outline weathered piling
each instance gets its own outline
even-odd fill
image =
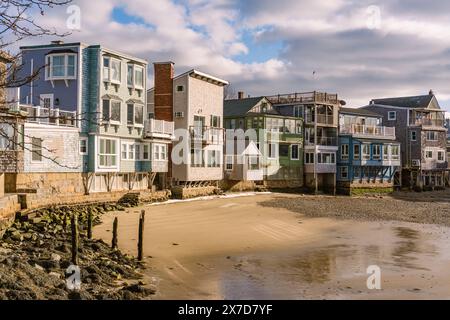
[[[92,239],[92,233],[93,217],[92,210],[89,210],[88,216],[87,227],[87,235],[88,239]]]
[[[71,217],[71,227],[72,247],[72,260],[71,260],[73,265],[78,265],[78,248],[79,244],[78,225],[78,218],[77,214],[74,213]]]
[[[143,238],[144,230],[145,214],[145,210],[142,210],[141,213],[139,221],[139,226],[138,245],[138,260],[141,261],[143,260]]]
[[[118,245],[118,219],[116,216],[113,223],[113,230],[112,245],[112,249],[117,249]]]

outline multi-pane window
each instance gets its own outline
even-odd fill
[[[389,161],[389,150],[391,147],[387,145],[383,145],[383,160],[387,161],[388,159]]]
[[[399,160],[400,158],[400,149],[399,145],[392,145],[391,148],[391,159],[394,160]]]
[[[217,128],[221,127],[220,124],[220,118],[221,117],[217,116],[212,115],[211,118],[211,127]]]
[[[342,167],[340,167],[340,177],[343,179],[347,179],[348,177],[348,167],[344,166]]]
[[[381,158],[381,145],[376,144],[378,145],[374,145],[372,146],[373,154],[373,160],[380,160]]]
[[[411,131],[411,141],[417,141],[417,132],[415,131]]]
[[[149,146],[148,144],[144,144],[143,147],[143,155],[142,159],[145,160],[150,160]]]
[[[438,132],[434,131],[427,131],[426,136],[427,140],[430,141],[437,141],[438,139]]]
[[[318,163],[325,164],[335,164],[335,154],[333,153],[319,153],[318,156]]]
[[[220,160],[221,152],[216,150],[209,150],[207,151],[208,159],[208,167],[213,168],[219,168],[220,166]]]
[[[45,76],[46,80],[71,79],[76,79],[76,54],[53,54],[46,57],[46,61]]]
[[[438,151],[438,161],[440,162],[444,162],[445,160],[445,156],[444,151]]]
[[[153,158],[154,160],[163,161],[167,160],[167,145],[163,144],[154,144],[153,147]]]
[[[433,157],[433,151],[431,150],[427,150],[425,153],[425,157],[429,159],[432,159]]]
[[[87,138],[82,138],[81,140],[80,138],[79,145],[79,151],[81,155],[85,155],[88,154],[88,149],[87,142],[88,142]]]
[[[234,156],[232,155],[226,155],[225,160],[226,160],[225,163],[225,170],[227,171],[231,171],[233,170],[233,166]]]
[[[389,111],[388,114],[388,120],[393,121],[397,119],[397,112],[395,111]]]
[[[143,89],[144,83],[144,69],[143,67],[132,64],[128,64],[127,67],[127,86],[131,88],[139,89]]]
[[[123,142],[121,150],[122,160],[127,160],[128,156],[128,144],[124,143]]]
[[[203,150],[200,148],[194,148],[192,149],[191,150],[191,166],[194,167],[203,167],[204,162],[203,161]]]
[[[32,145],[31,149],[32,151],[32,161],[35,162],[41,162],[42,160],[42,139],[38,138],[32,137],[31,141]]]
[[[363,144],[362,149],[362,159],[365,160],[370,160],[370,145],[368,144]]]
[[[108,139],[100,139],[99,144],[100,142],[99,155],[98,153],[99,161],[99,166],[102,167],[113,167],[117,166],[117,159],[116,148],[117,142],[116,140]]]
[[[134,151],[135,149],[135,145],[133,144],[129,144],[128,147],[128,160],[134,160],[134,155],[135,155]]]
[[[314,153],[305,153],[305,164],[314,164],[315,160],[314,162]]]
[[[135,147],[135,158],[136,160],[140,160],[141,156],[141,146],[140,144],[136,144]]]
[[[347,144],[342,144],[341,147],[341,160],[348,160],[349,158],[349,145]]]
[[[127,124],[130,125],[140,125],[142,126],[144,122],[144,109],[143,105],[133,104],[127,104]]]

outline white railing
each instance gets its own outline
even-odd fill
[[[145,134],[147,137],[151,137],[157,135],[162,135],[170,137],[174,136],[174,122],[170,122],[162,120],[151,119],[145,121]]]
[[[378,137],[395,138],[395,127],[375,126],[365,125],[353,124],[348,125],[341,125],[340,130],[340,134],[351,134],[355,136],[370,137]]]
[[[76,112],[67,111],[53,108],[46,108],[38,106],[24,105],[20,105],[20,110],[27,113],[26,120],[27,122],[51,125],[75,127],[76,125]]]

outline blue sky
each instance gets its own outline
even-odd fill
[[[74,0],[73,3],[81,8],[81,28],[72,32],[68,39],[100,44],[144,58],[151,62],[173,60],[176,64],[176,72],[180,73],[191,68],[196,68],[230,81],[235,90],[242,90],[251,95],[265,95],[281,93],[320,90],[337,93],[353,107],[361,106],[373,98],[427,94],[431,88],[435,91],[443,107],[450,110],[450,27],[450,3],[437,0],[423,1],[373,0],[276,0],[216,0],[212,1],[202,0]],[[57,9],[52,12],[48,12],[42,21],[51,27],[64,28],[67,15],[64,9]]]

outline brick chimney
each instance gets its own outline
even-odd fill
[[[154,105],[155,119],[169,121],[173,121],[173,89],[174,67],[174,62],[158,62],[154,64]]]

